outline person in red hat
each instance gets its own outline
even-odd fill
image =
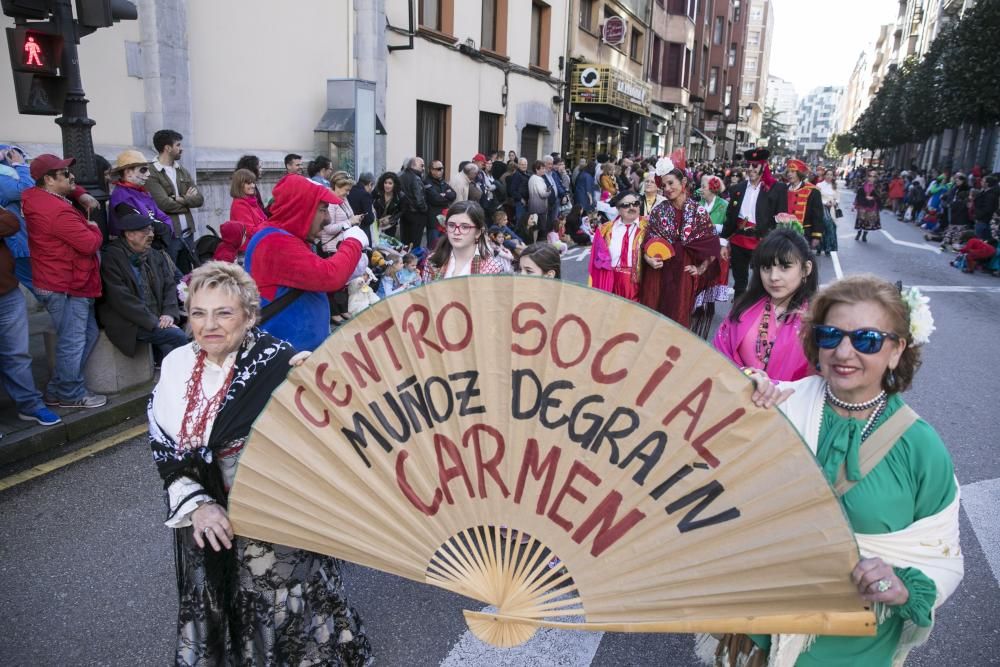
[[[788,178],[787,199],[787,211],[795,216],[803,228],[803,233],[813,250],[817,248],[822,240],[824,225],[822,196],[817,187],[807,180],[810,170],[804,162],[795,158],[789,158],[786,164],[786,174]]]
[[[732,187],[727,218],[720,236],[730,241],[728,258],[723,247],[723,258],[730,260],[734,283],[734,289],[737,297],[747,289],[752,253],[759,243],[775,226],[775,215],[787,212],[787,200],[782,189],[775,187],[776,181],[771,174],[768,162],[771,153],[766,149],[756,148],[744,152],[744,157],[747,162],[746,173],[748,178]]]
[[[107,403],[107,397],[89,392],[84,383],[83,372],[84,366],[97,341],[98,333],[94,310],[94,299],[102,295],[98,252],[103,242],[103,234],[96,223],[87,219],[67,198],[79,191],[70,168],[76,162],[74,158],[63,159],[51,154],[42,154],[30,163],[30,173],[36,185],[22,193],[22,209],[28,232],[34,290],[38,299],[50,313],[57,332],[56,366],[46,392],[45,403],[50,406],[92,408],[101,407]]]

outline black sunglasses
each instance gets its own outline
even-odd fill
[[[639,201],[631,201],[629,202],[620,202],[618,206],[620,208],[630,208],[639,206]]]
[[[813,329],[814,339],[818,347],[824,349],[836,349],[846,335],[849,338],[854,349],[863,354],[876,354],[882,349],[885,339],[899,341],[899,336],[894,333],[867,328],[858,329],[850,332],[828,325],[814,325]]]
[[[60,175],[68,179],[71,175],[71,171],[68,169],[62,169],[58,170],[54,170],[47,173],[54,178]]]

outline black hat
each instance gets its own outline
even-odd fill
[[[118,229],[123,232],[143,229],[152,225],[154,221],[150,218],[139,214],[130,214],[122,217],[118,218]]]
[[[745,151],[743,154],[744,159],[751,162],[760,162],[767,161],[770,156],[770,150],[763,148],[756,148]]]

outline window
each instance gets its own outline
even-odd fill
[[[763,20],[763,6],[755,6],[751,8],[750,17],[750,22],[759,22]]]
[[[650,79],[654,82],[660,82],[661,65],[661,61],[663,50],[663,42],[658,36],[654,35],[652,61],[650,64]]]
[[[731,43],[728,55],[728,66],[735,66],[737,57],[737,43]]]
[[[448,35],[452,34],[454,19],[454,0],[417,0],[418,6],[418,22],[420,27]]]
[[[642,32],[634,28],[631,30],[630,41],[630,49],[629,53],[632,60],[639,62],[642,62],[642,55],[643,43],[642,39],[643,35]]]
[[[486,112],[480,112],[479,117],[479,141],[478,146],[479,150],[487,154],[494,150],[501,150],[503,145],[502,138],[502,115]]]
[[[748,34],[748,46],[756,47],[760,45],[760,31],[750,31]]]
[[[687,0],[669,0],[667,8],[668,14],[683,15],[686,13],[687,5]]]
[[[594,0],[580,0],[580,10],[579,23],[580,27],[588,31],[594,32],[593,21]]]
[[[692,50],[685,48],[684,55],[684,61],[683,80],[682,84],[684,88],[690,89],[692,64],[693,57]]]
[[[508,0],[483,0],[482,34],[480,48],[501,55],[507,56],[507,30]]]
[[[688,0],[687,7],[687,15],[692,21],[696,19],[697,10],[698,4],[698,0]]]
[[[709,48],[707,44],[703,48],[703,53],[701,58],[699,79],[700,87],[705,87],[707,72],[709,56]]]
[[[745,58],[744,71],[751,73],[756,73],[757,70],[758,60],[756,56],[748,56]]]
[[[725,91],[723,105],[725,107],[730,107],[732,102],[733,94],[733,85],[727,85]]]
[[[753,80],[749,80],[742,83],[742,95],[750,97],[754,96],[755,88],[755,84]]]
[[[551,10],[549,6],[536,0],[532,3],[531,20],[530,47],[530,65],[547,71],[549,67],[549,41]]]
[[[714,95],[718,94],[719,67],[712,67],[709,74],[708,91],[709,95]]]
[[[713,31],[713,44],[720,45],[723,43],[724,35],[724,19],[720,16],[716,16]]]
[[[448,171],[448,159],[449,147],[448,143],[450,107],[443,105],[417,100],[416,145],[415,155],[422,156],[428,164],[433,160],[440,160],[444,163],[446,175]]]
[[[665,47],[662,51],[662,61],[659,71],[659,77],[657,80],[661,85],[669,87],[680,87],[682,82],[682,74],[684,70],[684,45],[679,43],[667,42]]]

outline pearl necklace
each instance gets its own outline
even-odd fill
[[[879,417],[884,413],[887,405],[887,396],[884,390],[871,400],[861,403],[850,403],[837,398],[833,393],[828,383],[825,389],[825,395],[828,402],[834,406],[852,412],[858,412],[870,409],[875,408],[867,419],[861,435],[861,442],[865,441],[874,429],[874,426]]]

